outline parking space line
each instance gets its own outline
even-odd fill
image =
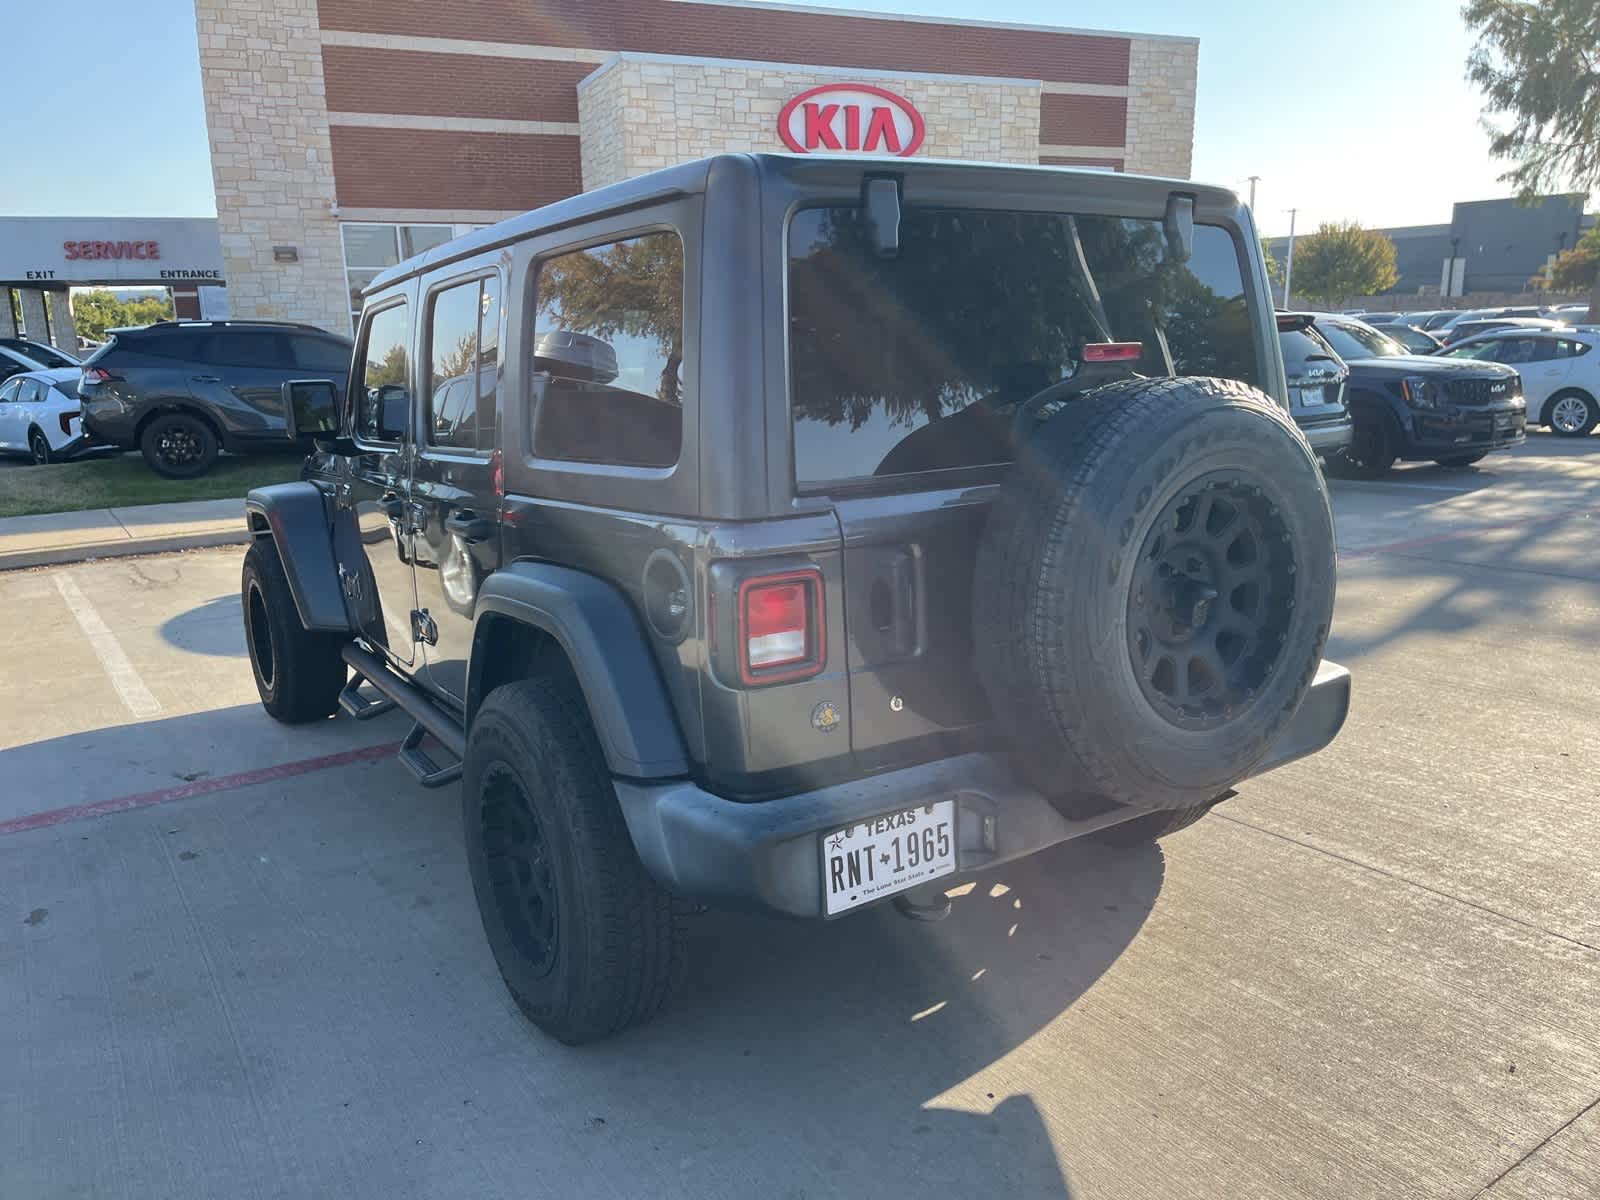
[[[0,822],[0,836],[69,823],[140,808],[282,780],[347,765],[373,761],[396,754],[400,743],[390,742],[208,779],[202,779],[167,788],[25,815]]]
[[[148,719],[159,715],[165,710],[145,685],[112,632],[69,574],[58,572],[53,574],[55,586],[83,632],[106,674],[125,706],[135,718]]]
[[[1592,507],[1482,524],[1463,529],[1378,545],[1342,548],[1337,551],[1337,558],[1343,560],[1371,556],[1386,555],[1446,543],[1467,540],[1484,533],[1561,523],[1576,518],[1590,517],[1600,513],[1600,507]]]
[[[1340,480],[1329,490],[1336,491],[1349,487],[1355,487],[1358,491],[1364,488],[1379,489],[1396,489],[1421,490],[1460,495],[1481,491],[1485,485],[1469,487],[1422,483],[1399,480],[1390,481]]]

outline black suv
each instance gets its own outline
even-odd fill
[[[1353,439],[1343,458],[1356,475],[1380,479],[1397,461],[1432,461],[1447,467],[1464,467],[1480,461],[1491,451],[1513,447],[1525,442],[1525,405],[1520,377],[1513,369],[1497,365],[1410,354],[1403,345],[1361,321],[1333,314],[1314,314],[1315,328],[1350,369],[1345,395],[1354,425]]]
[[[86,434],[96,442],[140,450],[152,471],[171,478],[192,478],[208,472],[222,449],[235,453],[291,450],[295,445],[286,421],[285,386],[304,378],[334,378],[341,395],[351,356],[351,341],[312,326],[248,321],[167,321],[140,328],[115,330],[105,345],[84,361],[79,391]]]
[[[1145,840],[1189,825],[1245,778],[1326,746],[1346,715],[1349,675],[1322,659],[1334,598],[1333,520],[1314,453],[1286,413],[1284,374],[1256,231],[1232,192],[1182,183],[1043,168],[730,155],[669,168],[476,231],[383,273],[368,288],[346,405],[335,409],[333,382],[295,392],[293,427],[326,429],[301,481],[250,492],[242,593],[246,641],[263,706],[286,723],[402,709],[414,723],[399,754],[426,787],[460,782],[466,854],[489,943],[514,997],[534,1023],[570,1043],[604,1036],[656,1011],[679,958],[679,916],[701,904],[828,919],[889,898],[908,916],[943,916],[951,882],[1074,837]]]

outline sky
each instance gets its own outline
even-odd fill
[[[1300,233],[1325,220],[1354,220],[1377,227],[1448,222],[1452,202],[1509,195],[1497,178],[1507,165],[1490,160],[1478,96],[1463,78],[1470,39],[1459,14],[1461,0],[1360,0],[1306,5],[1257,0],[1120,0],[1116,5],[1067,0],[812,0],[817,6],[1199,37],[1200,51],[1193,178],[1248,192],[1247,176],[1257,175],[1256,223],[1269,237],[1288,233],[1291,207]],[[26,4],[6,19],[8,90],[14,102],[2,137],[9,168],[0,173],[0,215],[189,216],[215,215],[191,0],[55,0]]]

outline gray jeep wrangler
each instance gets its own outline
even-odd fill
[[[309,379],[284,385],[296,432],[318,434],[302,481],[251,491],[242,590],[247,643],[263,705],[278,720],[363,719],[397,706],[414,722],[399,754],[426,787],[460,782],[467,857],[489,944],[515,1000],[535,1024],[567,1043],[600,1038],[650,1016],[662,1003],[680,956],[680,918],[700,905],[831,919],[885,899],[920,918],[944,915],[952,882],[1072,838],[1151,839],[1190,824],[1244,779],[1328,745],[1346,716],[1350,677],[1322,659],[1335,592],[1333,523],[1315,456],[1290,420],[1268,287],[1251,218],[1231,192],[1179,182],[1035,167],[729,155],[679,166],[570,199],[462,237],[385,272],[368,287],[348,389]]]

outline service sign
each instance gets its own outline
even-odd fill
[[[812,88],[792,98],[779,113],[778,132],[785,146],[797,153],[858,154],[910,156],[922,145],[926,127],[922,115],[908,99],[881,87],[859,83],[843,83]]]
[[[0,285],[50,287],[107,284],[222,284],[224,280],[218,227],[215,218],[0,218]]]

